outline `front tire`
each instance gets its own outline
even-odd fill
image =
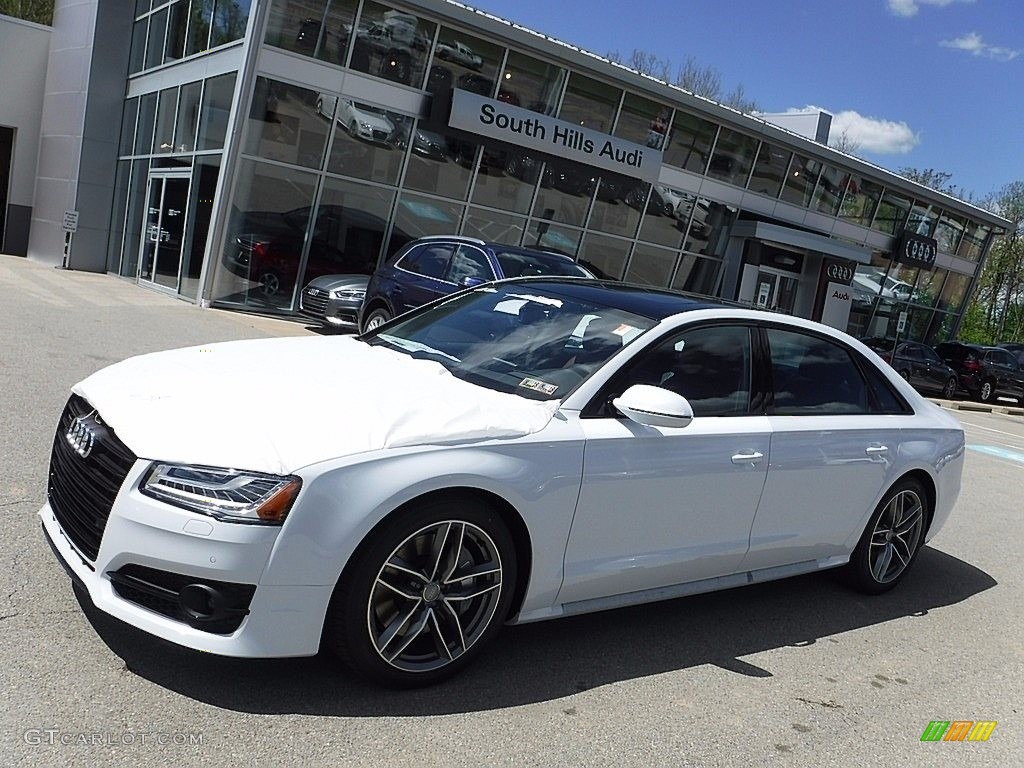
[[[943,399],[951,400],[956,397],[957,389],[957,381],[955,377],[950,377],[943,388],[942,393]]]
[[[992,381],[987,380],[983,383],[979,393],[979,399],[984,403],[988,403],[993,399],[994,389]]]
[[[887,492],[872,515],[864,532],[844,571],[852,586],[868,594],[880,594],[893,588],[908,572],[923,544],[930,512],[927,506],[928,497],[920,481],[908,478],[898,482]]]
[[[434,498],[403,509],[377,528],[354,556],[335,589],[325,621],[324,644],[358,675],[389,687],[406,688],[431,685],[452,676],[473,660],[499,631],[509,612],[518,573],[512,536],[496,510],[472,496],[461,494]]]
[[[364,323],[363,332],[368,332],[376,329],[390,320],[392,315],[384,308],[376,308],[369,313]]]

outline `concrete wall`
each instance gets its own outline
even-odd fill
[[[85,0],[56,0],[45,88],[29,258],[54,265],[62,260],[64,240],[62,221],[64,210],[78,210],[80,215],[69,266],[74,269],[105,272],[107,242],[120,122],[122,113],[131,25],[131,4]]]
[[[51,33],[51,28],[0,15],[0,121],[0,126],[14,128],[14,147],[2,237],[0,252],[25,256],[28,249],[43,106],[43,98]]]

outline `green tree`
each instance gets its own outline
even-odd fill
[[[53,10],[54,4],[53,0],[0,0],[0,15],[5,15],[46,25],[52,25]]]
[[[993,242],[969,311],[972,323],[968,330],[965,317],[965,332],[961,334],[965,339],[969,330],[972,340],[986,343],[1021,340],[1024,335],[1024,181],[1018,181],[1006,185],[982,202],[985,207],[1010,221],[1008,231]]]

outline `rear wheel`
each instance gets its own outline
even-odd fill
[[[905,575],[914,561],[924,541],[926,523],[929,518],[927,496],[921,483],[913,479],[904,479],[895,484],[885,495],[872,516],[846,568],[846,574],[852,585],[861,591],[871,594],[879,594],[893,588]]]
[[[983,402],[987,403],[993,399],[994,389],[993,382],[990,380],[986,380],[982,385],[979,394],[979,399]]]
[[[266,270],[260,274],[259,281],[261,294],[268,298],[278,295],[282,290],[282,278],[274,270]]]
[[[950,377],[944,386],[942,392],[943,397],[946,399],[954,399],[957,392],[957,381],[955,377]]]
[[[406,688],[436,683],[460,671],[498,633],[508,614],[516,581],[516,561],[512,537],[496,510],[471,496],[455,495],[429,500],[400,512],[379,527],[356,555],[335,590],[325,622],[325,643],[357,674],[388,686]]]

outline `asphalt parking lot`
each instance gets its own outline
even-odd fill
[[[80,602],[40,534],[36,512],[44,501],[46,470],[54,426],[71,385],[102,366],[134,354],[215,340],[309,333],[299,324],[216,311],[205,311],[111,277],[59,271],[0,256],[0,507],[8,526],[0,541],[0,629],[3,765],[283,765],[312,763],[350,765],[812,766],[866,764],[1019,766],[1024,739],[1024,574],[1024,417],[1003,413],[959,412],[969,446],[962,494],[952,519],[896,591],[873,599],[851,592],[825,574],[611,612],[507,629],[483,660],[449,684],[414,692],[380,691],[349,678],[328,658],[270,661],[225,660],[160,643]],[[921,743],[920,736],[931,720],[997,721],[998,725],[985,743]]]

